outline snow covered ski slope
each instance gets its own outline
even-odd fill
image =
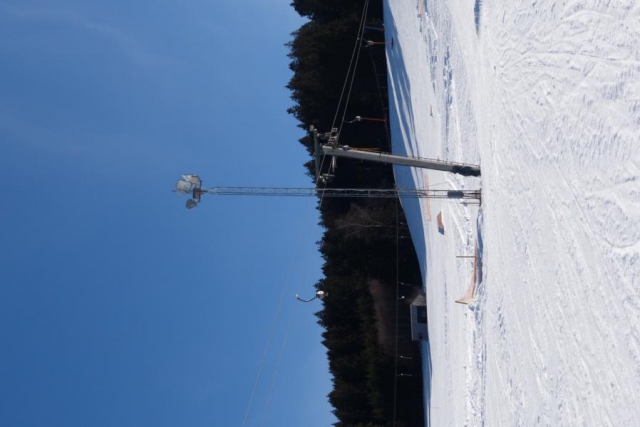
[[[513,1],[463,0],[386,0],[385,20],[394,151],[481,165],[482,179],[396,167],[398,185],[419,188],[483,189],[482,206],[427,200],[403,200],[424,273],[428,308],[430,344],[424,346],[428,416],[432,426],[640,426],[640,2],[619,0]],[[455,304],[476,280],[475,301],[468,305]],[[481,261],[474,270],[473,256],[478,245]]]

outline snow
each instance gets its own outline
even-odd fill
[[[640,385],[640,48],[640,3],[618,0],[523,0],[514,2],[385,0],[385,13],[392,134],[394,152],[482,165],[482,178],[465,178],[441,172],[398,167],[395,174],[400,187],[451,189],[482,189],[482,206],[435,200],[403,200],[403,204],[421,262],[427,298],[430,342],[424,349],[427,418],[433,426],[605,426],[640,425],[640,407],[637,396]],[[473,259],[456,257],[472,255],[479,238],[482,261],[475,302],[467,306],[456,303],[473,281]],[[442,211],[445,233],[439,233],[436,216]]]

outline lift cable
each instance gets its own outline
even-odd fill
[[[355,69],[357,66],[357,59],[359,55],[361,40],[364,33],[366,20],[367,17],[369,0],[366,0],[363,9],[357,35],[349,65],[339,100],[334,118],[331,127],[334,128],[335,126],[347,85],[350,79],[350,76],[355,75]],[[355,59],[355,65],[353,64]],[[345,109],[346,111],[346,104]]]

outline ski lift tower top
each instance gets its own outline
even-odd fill
[[[336,166],[336,158],[340,157],[407,166],[450,172],[464,176],[481,176],[480,167],[477,165],[444,161],[432,159],[396,155],[388,153],[367,151],[339,144],[339,128],[334,128],[329,132],[320,135],[315,127],[311,125],[310,132],[314,144],[316,177],[317,181],[327,182],[333,178],[333,173]],[[322,165],[321,156],[332,156],[328,173],[322,173]],[[320,140],[324,141],[322,144]]]

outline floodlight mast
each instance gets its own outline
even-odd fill
[[[184,175],[176,184],[176,191],[180,194],[193,196],[186,203],[187,209],[192,209],[198,205],[203,195],[228,196],[255,196],[278,197],[315,197],[322,198],[327,197],[350,198],[414,198],[479,200],[481,195],[479,190],[434,190],[401,188],[383,189],[339,188],[291,188],[269,187],[219,187],[203,188],[201,179],[196,175]]]
[[[242,196],[293,197],[316,197],[321,198],[325,197],[342,198],[395,198],[399,197],[412,198],[451,199],[479,199],[480,195],[480,191],[476,190],[434,190],[401,188],[381,189],[343,188],[291,188],[269,187],[213,187],[198,189],[199,195],[203,194],[221,196]]]

